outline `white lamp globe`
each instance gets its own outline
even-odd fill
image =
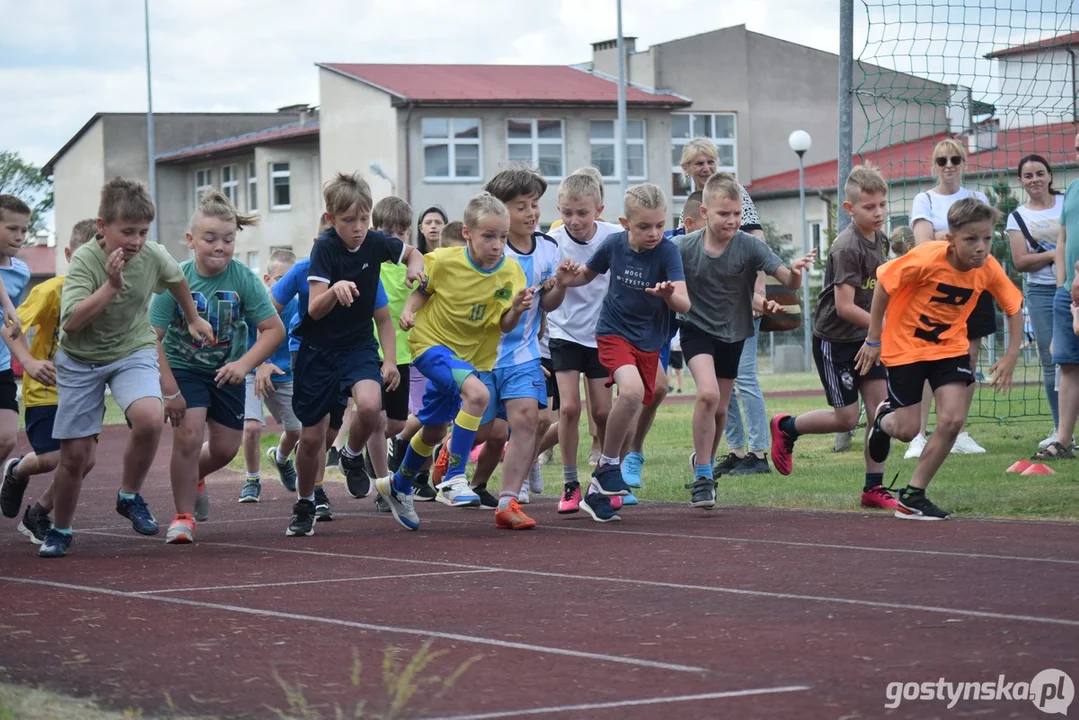
[[[790,134],[788,141],[790,148],[795,152],[801,154],[809,150],[811,146],[811,137],[805,130],[796,130]]]

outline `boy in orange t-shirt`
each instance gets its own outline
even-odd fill
[[[993,386],[1000,392],[1009,391],[1022,340],[1022,295],[990,252],[998,211],[973,197],[957,201],[948,212],[948,239],[919,245],[902,257],[879,266],[867,338],[856,359],[859,372],[867,372],[879,358],[888,370],[888,399],[881,403],[867,441],[873,461],[883,463],[887,457],[892,437],[909,443],[919,431],[922,388],[927,380],[936,400],[938,423],[906,488],[900,489],[896,518],[941,521],[949,516],[926,497],[925,488],[939,469],[966,420],[968,407],[965,390],[975,380],[968,353],[966,323],[982,290],[991,293],[1008,317],[1010,340],[1004,356],[990,368]]]

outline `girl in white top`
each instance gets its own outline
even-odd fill
[[[1060,227],[1060,220],[1063,207],[1063,194],[1053,188],[1053,173],[1046,159],[1035,153],[1021,159],[1018,166],[1019,181],[1028,195],[1028,201],[1008,216],[1006,228],[1008,232],[1013,262],[1016,268],[1025,274],[1025,291],[1026,305],[1043,371],[1043,382],[1055,429],[1058,424],[1058,395],[1055,382],[1055,367],[1049,350],[1053,332],[1053,301],[1056,291],[1054,258]],[[1056,430],[1040,443],[1041,452],[1058,440]]]
[[[936,187],[915,196],[910,219],[916,246],[929,241],[945,239],[948,229],[947,214],[953,203],[971,196],[989,205],[988,200],[983,193],[962,188],[963,174],[967,156],[966,150],[961,142],[953,138],[945,138],[936,145],[933,152],[933,171],[938,180]],[[981,300],[968,320],[969,350],[972,368],[976,368],[982,337],[993,332],[991,326],[996,325],[991,296],[984,294],[986,299]],[[906,459],[919,457],[926,444],[926,430],[933,397],[927,384],[923,395],[921,431],[911,442],[905,455]],[[986,453],[985,449],[976,443],[965,429],[956,437],[951,453],[974,454]],[[967,387],[968,410],[977,389],[977,382]]]

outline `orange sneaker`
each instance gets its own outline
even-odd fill
[[[525,514],[516,499],[511,499],[508,508],[504,510],[496,511],[495,516],[496,528],[501,529],[522,530],[531,529],[536,527],[536,521]]]
[[[443,481],[449,465],[450,460],[449,453],[449,438],[441,444],[439,452],[430,473],[430,480],[432,487],[436,487]]]
[[[193,542],[193,534],[195,526],[195,521],[191,514],[177,514],[167,530],[166,543],[171,544],[188,544]]]

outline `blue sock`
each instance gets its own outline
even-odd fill
[[[697,464],[695,467],[695,477],[698,478],[703,477],[708,478],[712,477],[712,466],[709,464]]]
[[[121,491],[118,494],[119,498],[123,500],[132,500],[137,497],[137,493],[125,493]]]
[[[424,465],[430,458],[434,448],[427,445],[422,440],[418,432],[413,438],[408,447],[397,472],[393,476],[392,485],[395,491],[405,494],[411,493],[413,489],[412,480],[421,470]]]
[[[53,526],[53,529],[57,532],[63,535],[68,536],[72,536],[72,530],[70,527],[62,528]]]
[[[466,412],[462,409],[455,418],[449,447],[450,461],[445,480],[464,474],[466,466],[481,419]]]

